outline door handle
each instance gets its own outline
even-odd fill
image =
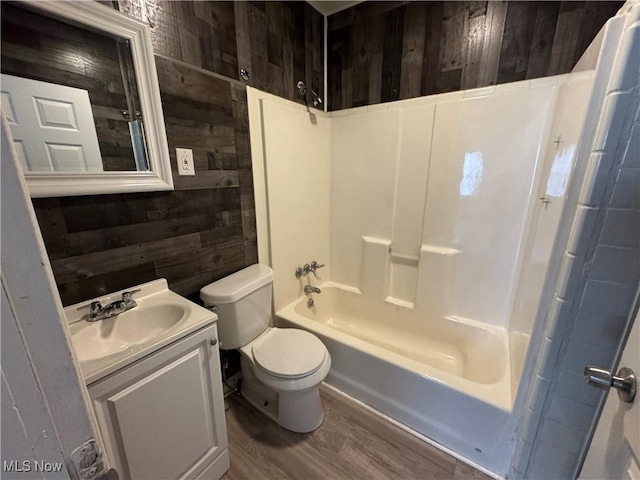
[[[624,367],[620,368],[616,376],[609,371],[598,367],[586,365],[583,375],[588,384],[601,389],[607,390],[612,387],[616,389],[620,400],[627,403],[632,403],[635,397],[637,386],[636,376],[630,368]]]

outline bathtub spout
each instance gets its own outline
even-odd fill
[[[305,285],[304,288],[304,292],[305,294],[309,294],[314,293],[319,294],[321,293],[321,289],[320,288],[309,285]]]

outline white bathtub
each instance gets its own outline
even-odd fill
[[[277,326],[301,328],[313,332],[325,343],[332,356],[332,367],[326,382],[384,413],[392,418],[490,471],[501,474],[509,459],[512,397],[510,383],[508,334],[504,329],[478,324],[469,320],[453,318],[437,319],[417,311],[383,302],[373,303],[365,301],[358,291],[332,282],[321,285],[322,293],[312,295],[316,306],[308,309],[306,296],[278,311],[276,322]]]

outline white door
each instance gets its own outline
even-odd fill
[[[616,390],[611,389],[609,393],[579,478],[585,480],[617,480],[621,479],[630,480],[640,480],[640,393],[636,397],[632,403],[626,403],[620,400]],[[637,376],[640,371],[640,314],[636,318],[621,359],[620,366],[631,368]]]
[[[2,95],[2,108],[9,123],[17,155],[25,171],[36,172],[93,172],[104,171],[89,96],[86,90],[22,78],[3,74],[1,87]]]
[[[78,448],[97,437],[97,426],[90,405],[87,391],[73,357],[64,318],[64,313],[50,265],[22,174],[13,150],[7,121],[2,114],[1,134],[2,248],[1,252],[2,316],[2,379],[1,405],[2,409],[2,478],[10,479],[39,478],[80,478],[83,472],[85,480],[92,480],[101,473],[99,458],[90,455],[93,446],[84,451],[96,463],[92,466],[87,457],[86,470],[79,472],[74,468],[73,454]]]

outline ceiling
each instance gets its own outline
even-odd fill
[[[333,14],[348,8],[360,3],[364,0],[355,1],[353,0],[349,1],[343,0],[307,0],[313,7],[321,13],[326,16]]]

